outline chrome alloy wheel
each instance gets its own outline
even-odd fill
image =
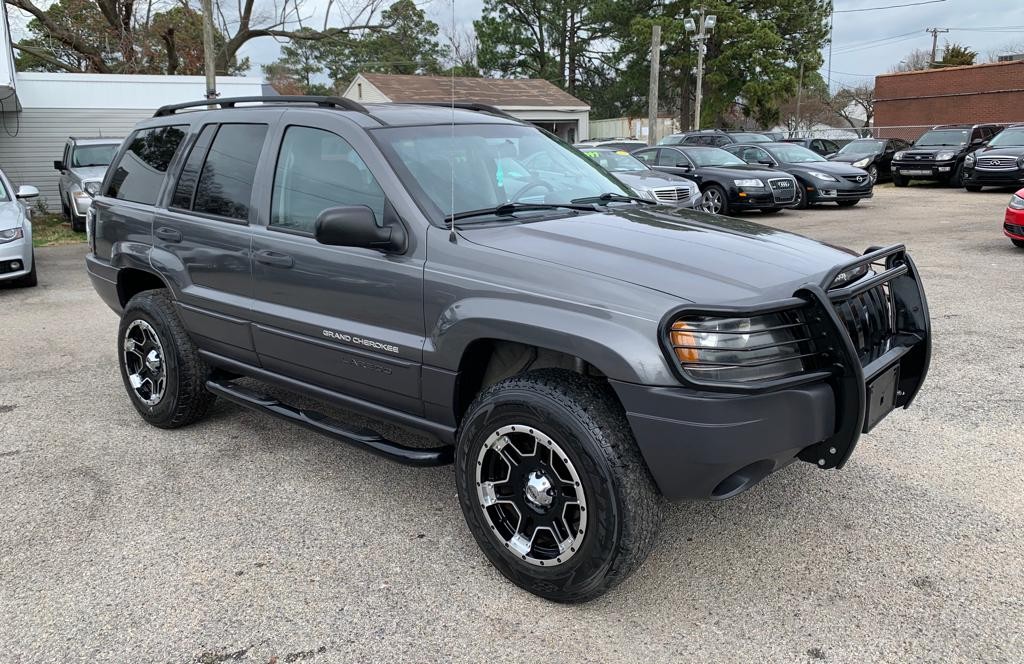
[[[523,425],[503,426],[490,435],[481,448],[477,459],[476,482],[479,503],[491,532],[501,544],[525,562],[539,566],[554,566],[564,563],[578,551],[585,535],[587,519],[585,492],[578,473],[566,453],[549,437],[535,428]]]
[[[140,401],[147,405],[152,406],[160,402],[164,394],[166,383],[166,368],[164,362],[164,352],[159,338],[152,326],[144,320],[133,320],[125,331],[122,347],[124,366],[131,387]]]
[[[722,211],[723,203],[722,196],[719,190],[710,187],[702,196],[700,205],[703,211],[714,214],[718,214]]]

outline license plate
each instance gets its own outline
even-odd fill
[[[931,175],[933,171],[929,170],[912,170],[902,169],[898,172],[905,175]]]
[[[866,387],[867,404],[863,432],[867,433],[872,429],[894,409],[899,376],[899,364],[897,363],[872,380]]]

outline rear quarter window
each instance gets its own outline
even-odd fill
[[[113,168],[104,195],[117,199],[151,205],[156,204],[167,169],[181,145],[187,129],[187,125],[172,125],[139,130],[133,132],[126,141],[127,147]]]

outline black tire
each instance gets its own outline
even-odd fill
[[[909,179],[894,172],[892,175],[892,181],[895,187],[906,187],[909,183]]]
[[[877,166],[874,164],[870,164],[867,171],[871,180],[872,184],[877,184],[879,177],[879,172]]]
[[[983,187],[978,185],[964,185],[965,191],[976,193],[981,192]]]
[[[837,201],[837,205],[840,207],[851,207],[856,205],[859,203],[859,199],[855,199],[853,200],[845,200]]]
[[[545,369],[514,376],[487,388],[470,406],[460,426],[456,450],[458,494],[467,524],[487,558],[506,578],[527,591],[553,601],[571,603],[589,601],[618,584],[642,564],[653,547],[661,515],[662,500],[640,454],[622,408],[609,387],[577,374],[559,369]],[[527,552],[536,563],[532,564],[503,538],[491,511],[485,512],[478,482],[478,467],[484,473],[483,461],[502,448],[495,444],[484,446],[504,429],[519,428],[520,441],[546,435],[557,444],[577,473],[587,507],[578,513],[580,520],[568,534],[580,537],[567,560],[553,558],[567,553],[551,553],[546,567],[532,546],[539,531],[536,524],[542,519],[519,507],[515,532],[530,520],[534,527]],[[513,481],[513,466],[525,473],[544,455],[520,456],[521,465],[508,464],[508,483]],[[527,500],[527,485],[513,485],[507,495],[521,501]],[[573,488],[570,480],[554,495],[559,496]],[[534,443],[534,450],[541,450],[540,443]]]
[[[70,216],[70,222],[72,231],[79,232],[85,232],[86,228],[86,217],[77,215],[72,212]]]
[[[730,211],[728,197],[724,188],[716,184],[710,184],[705,188],[702,200],[702,205],[705,205],[704,210],[711,213],[721,215],[728,215]],[[720,205],[719,209],[713,210],[710,206],[717,196],[718,205]]]
[[[61,199],[62,215],[66,220],[71,221],[72,219],[72,212],[63,195],[61,195]]]
[[[797,179],[796,202],[793,208],[802,210],[807,209],[809,205],[807,193],[805,184]]]
[[[760,208],[760,213],[768,215],[775,214],[781,212],[781,208]]]
[[[197,421],[204,416],[215,399],[215,395],[206,390],[205,383],[210,374],[210,369],[201,358],[179,319],[169,294],[163,289],[144,291],[133,297],[126,306],[120,321],[117,350],[123,383],[135,408],[148,423],[161,428],[178,428]],[[164,371],[164,388],[161,396],[155,403],[147,404],[130,380],[126,357],[126,334],[135,321],[142,321],[154,331],[163,352],[157,354]]]
[[[37,269],[37,265],[33,250],[31,255],[32,267],[29,273],[14,282],[17,287],[36,287],[38,284]]]
[[[1013,244],[1013,245],[1019,248],[1024,248],[1024,240],[1016,239],[1010,239]]]
[[[956,167],[949,179],[948,185],[958,188],[962,188],[964,186],[963,177],[963,163],[961,162]]]

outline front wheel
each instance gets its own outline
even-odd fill
[[[1013,244],[1013,245],[1019,248],[1024,248],[1024,240],[1016,239],[1010,239]]]
[[[37,266],[33,249],[31,257],[32,268],[28,274],[20,278],[15,282],[16,286],[23,287],[35,287],[38,285]]]
[[[187,334],[175,310],[173,302],[165,290],[149,290],[134,296],[126,306],[120,322],[118,341],[118,357],[124,385],[135,408],[148,423],[161,428],[175,428],[187,425],[203,417],[216,397],[204,387],[210,371]]]
[[[726,193],[724,189],[718,185],[712,184],[704,191],[700,205],[702,210],[714,214],[726,215],[729,211],[729,207]]]
[[[456,452],[458,496],[468,526],[487,558],[509,581],[534,594],[558,602],[583,602],[595,598],[622,581],[643,562],[653,547],[660,518],[661,500],[636,445],[623,410],[607,386],[565,370],[541,370],[511,377],[486,389],[470,407],[459,430]]]
[[[795,209],[807,209],[809,204],[807,195],[806,186],[798,180],[797,183]]]
[[[872,184],[877,184],[879,175],[878,169],[876,165],[873,164],[868,167],[867,171],[871,180]]]
[[[892,177],[892,181],[895,187],[906,187],[909,183],[909,179],[893,171]]]

